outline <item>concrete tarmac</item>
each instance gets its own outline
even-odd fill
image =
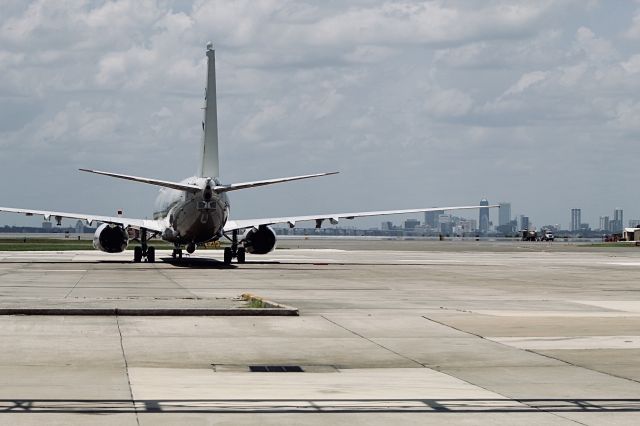
[[[300,309],[300,317],[110,316],[0,316],[0,424],[21,425],[52,424],[119,424],[124,425],[193,424],[273,425],[278,424],[463,424],[636,425],[640,416],[640,292],[636,279],[640,270],[640,249],[584,247],[542,243],[436,242],[411,243],[410,250],[397,249],[398,241],[285,241],[284,249],[265,256],[247,256],[248,264],[227,268],[220,263],[221,251],[207,251],[182,263],[164,261],[153,264],[130,264],[129,253],[112,255],[96,252],[0,253],[0,303],[14,299],[72,303],[101,300],[131,300],[145,304],[231,299],[247,292]],[[305,372],[251,372],[249,366],[300,366]]]

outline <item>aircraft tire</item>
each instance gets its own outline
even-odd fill
[[[233,255],[232,254],[231,248],[228,247],[224,249],[224,263],[225,265],[229,265],[231,264]]]
[[[140,263],[142,260],[142,248],[140,247],[135,247],[134,250],[134,263]]]
[[[153,247],[148,247],[147,252],[147,262],[150,263],[155,263],[155,248]]]
[[[246,260],[245,254],[246,254],[244,247],[239,247],[237,253],[237,260],[239,264],[244,264]]]

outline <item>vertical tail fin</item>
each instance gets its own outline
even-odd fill
[[[207,86],[205,94],[205,99],[201,163],[199,173],[201,177],[219,177],[218,142],[217,119],[216,88],[215,59],[215,53],[213,45],[210,41],[207,45]]]

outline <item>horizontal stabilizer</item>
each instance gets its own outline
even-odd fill
[[[214,187],[214,192],[219,193],[250,188],[268,185],[305,179],[324,176],[333,175],[340,172],[329,172],[327,173],[323,173],[290,177],[273,179],[249,182],[231,184],[229,185],[219,185]]]
[[[190,184],[180,183],[134,176],[119,174],[108,172],[86,169],[80,169],[81,171],[113,177],[121,179],[145,183],[157,186],[163,187],[190,192],[198,192],[202,190],[199,186]]]

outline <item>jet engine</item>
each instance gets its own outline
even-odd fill
[[[276,235],[271,227],[263,225],[258,228],[253,228],[246,232],[243,237],[243,242],[246,252],[253,254],[267,254],[276,248]]]
[[[94,248],[107,253],[118,253],[122,252],[127,248],[129,240],[127,232],[123,227],[106,224],[102,224],[96,231],[94,235],[93,242]]]

